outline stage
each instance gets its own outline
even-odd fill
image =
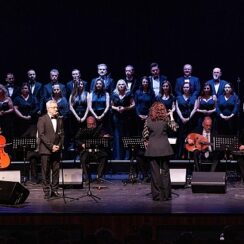
[[[226,193],[193,193],[190,185],[172,186],[172,200],[160,202],[151,200],[150,187],[150,183],[137,182],[133,184],[129,182],[125,184],[125,180],[128,179],[126,174],[119,174],[115,175],[105,175],[106,182],[98,183],[92,182],[90,186],[91,193],[100,199],[94,199],[87,195],[88,191],[88,185],[84,183],[82,187],[75,185],[67,185],[59,190],[62,198],[55,198],[48,200],[44,199],[41,185],[28,182],[23,186],[31,192],[23,204],[11,205],[1,205],[0,210],[0,218],[2,226],[2,231],[8,229],[10,225],[12,230],[24,229],[27,232],[32,229],[39,230],[42,226],[58,229],[67,228],[72,225],[73,231],[80,232],[82,238],[93,233],[101,227],[105,227],[112,231],[118,240],[123,240],[127,235],[133,231],[138,231],[144,225],[150,226],[152,231],[153,239],[159,241],[166,238],[170,241],[174,241],[183,232],[203,233],[197,237],[202,240],[213,239],[217,238],[220,233],[226,225],[232,225],[236,226],[243,231],[244,220],[243,216],[244,210],[244,184],[240,181],[226,181]]]

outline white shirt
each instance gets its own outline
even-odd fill
[[[57,119],[53,119],[50,117],[53,117],[49,115],[50,118],[55,132],[56,132],[57,128]]]
[[[154,80],[156,79],[152,79],[153,85],[153,89],[155,93],[156,97],[159,93],[160,89],[160,83],[159,79]]]

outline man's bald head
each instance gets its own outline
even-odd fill
[[[211,117],[207,116],[206,116],[203,121],[202,125],[206,132],[210,132],[212,127],[212,121]]]
[[[87,128],[92,129],[92,128],[96,128],[96,120],[93,116],[89,116],[86,121],[87,125]]]

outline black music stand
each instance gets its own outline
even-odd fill
[[[14,138],[13,141],[13,149],[14,149],[18,150],[23,151],[23,157],[24,167],[23,178],[23,182],[25,185],[27,180],[26,171],[26,156],[27,150],[29,150],[34,151],[36,148],[36,137],[25,137],[21,138]]]
[[[238,137],[234,135],[220,135],[213,137],[214,150],[224,151],[225,165],[227,177],[228,179],[228,156],[230,153],[230,152],[238,150],[239,142]]]
[[[133,137],[122,137],[122,139],[123,145],[125,149],[129,149],[131,153],[130,166],[129,172],[129,176],[127,180],[124,180],[122,181],[124,184],[131,183],[133,184],[138,182],[138,181],[134,175],[134,161],[136,157],[136,153],[140,148],[140,150],[145,149],[144,143],[141,137],[135,136]]]
[[[102,148],[108,148],[109,146],[109,142],[108,144],[109,138],[91,138],[89,139],[81,140],[85,145],[85,150],[88,150],[89,153],[94,153],[101,149]],[[91,197],[95,202],[99,202],[96,200],[101,200],[101,198],[97,196],[94,195],[91,190],[91,175],[90,162],[86,165],[88,165],[87,169],[88,173],[88,189],[87,194],[79,197],[80,198],[87,197]]]

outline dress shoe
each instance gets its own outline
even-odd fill
[[[153,197],[153,201],[160,201],[160,198],[158,197]]]
[[[58,191],[52,191],[52,192],[51,196],[54,197],[60,197],[60,193],[59,195]]]
[[[50,194],[49,193],[44,195],[44,199],[50,199]]]
[[[163,201],[169,201],[173,199],[170,197],[166,198],[163,198]]]

